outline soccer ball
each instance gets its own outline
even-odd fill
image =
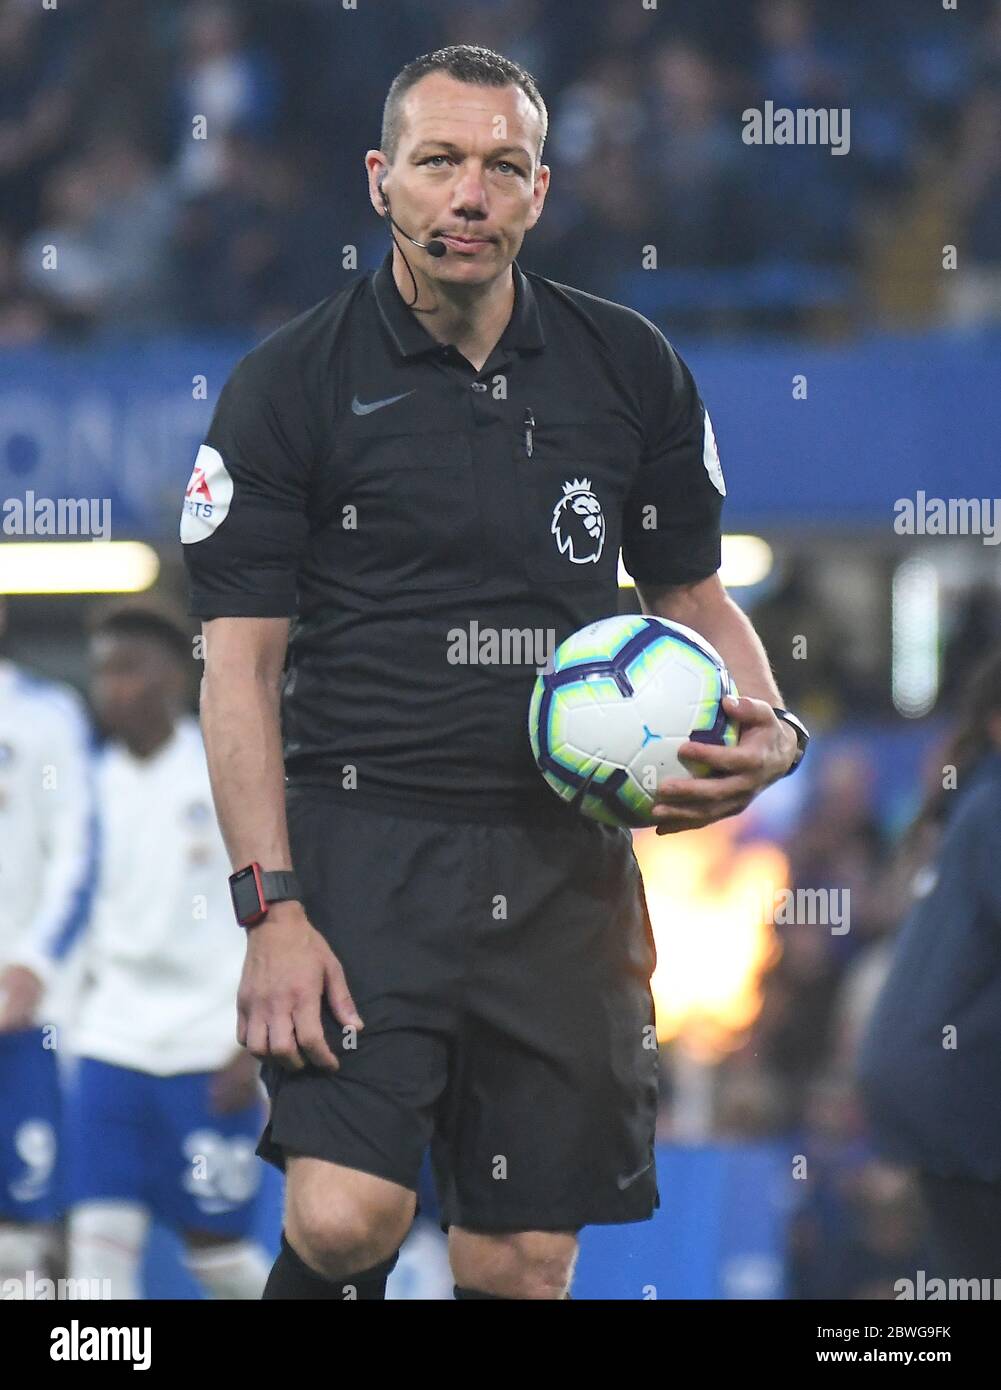
[[[701,635],[686,626],[658,617],[633,613],[593,622],[564,640],[535,684],[529,710],[529,730],[533,755],[546,781],[561,798],[577,805],[586,816],[611,825],[637,828],[657,824],[651,815],[656,789],[663,779],[709,774],[707,765],[693,772],[678,760],[677,749],[685,740],[731,746],[738,741],[738,726],[727,717],[721,702],[726,695],[738,693],[721,657]]]

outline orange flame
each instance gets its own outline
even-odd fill
[[[761,1008],[760,980],[779,949],[765,905],[788,880],[788,860],[779,848],[766,840],[735,846],[737,823],[732,818],[698,830],[659,836],[652,830],[634,832],[634,848],[641,870],[659,959],[651,984],[656,1006],[657,1036],[662,1043],[682,1036],[695,1057],[706,1062],[716,1061],[737,1045],[741,1034],[753,1023]]]

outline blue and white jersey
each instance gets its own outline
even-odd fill
[[[68,1040],[73,1054],[161,1076],[218,1069],[236,1053],[236,997],[245,951],[245,935],[234,919],[227,879],[231,868],[215,814],[203,743],[197,721],[188,715],[178,722],[169,741],[148,758],[136,758],[122,743],[108,743],[97,761],[97,797],[101,829],[98,886],[83,956],[86,981]]]
[[[58,965],[69,953],[87,923],[96,879],[98,833],[94,795],[94,762],[92,733],[83,702],[71,687],[31,675],[8,661],[0,661],[0,967],[14,962],[31,967],[47,984],[36,1015],[36,1023],[47,1023],[59,1016]]]

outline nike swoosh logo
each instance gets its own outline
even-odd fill
[[[636,1173],[627,1176],[619,1175],[617,1178],[617,1185],[620,1191],[624,1191],[641,1177],[653,1166],[653,1162],[651,1161]]]
[[[399,401],[414,393],[415,388],[405,393],[369,403],[362,403],[356,394],[352,402],[352,411],[357,415],[363,416]]]

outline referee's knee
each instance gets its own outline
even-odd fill
[[[569,1288],[578,1252],[578,1243],[575,1232],[532,1231],[490,1234],[473,1232],[453,1226],[449,1232],[449,1253],[452,1270],[458,1286],[500,1298],[536,1300],[564,1298]]]
[[[399,1249],[412,1224],[417,1200],[412,1191],[382,1178],[315,1159],[291,1156],[287,1163],[285,1230],[289,1241],[304,1261],[328,1277],[335,1278],[369,1268],[388,1259]]]

